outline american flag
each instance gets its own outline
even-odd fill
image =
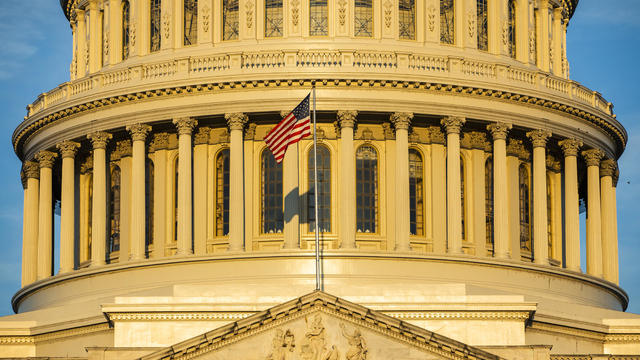
[[[266,144],[273,154],[277,163],[281,163],[283,159],[288,146],[294,144],[303,138],[311,134],[310,125],[310,111],[309,107],[310,93],[301,103],[297,105],[291,113],[290,113],[268,133],[265,139]]]

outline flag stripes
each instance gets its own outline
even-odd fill
[[[305,99],[290,113],[268,133],[265,139],[266,144],[273,154],[277,163],[281,163],[283,159],[288,146],[294,144],[303,138],[311,134],[310,125],[309,94]]]

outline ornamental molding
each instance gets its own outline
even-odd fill
[[[541,331],[549,333],[556,334],[568,335],[599,341],[604,341],[606,335],[601,332],[586,330],[565,326],[553,324],[540,322],[533,320],[530,325],[530,329]]]
[[[132,141],[130,140],[121,140],[116,143],[116,147],[112,155],[113,158],[131,157],[132,155]]]
[[[340,26],[344,26],[346,22],[346,9],[347,1],[345,0],[339,0],[338,3],[339,6],[338,11],[338,16],[339,24]]]
[[[170,37],[171,33],[170,29],[171,25],[171,14],[166,12],[165,12],[163,16],[162,29],[163,34],[165,39],[168,40]]]
[[[28,336],[0,336],[0,345],[34,345],[41,342],[49,341],[72,337],[92,334],[100,332],[112,331],[107,322],[103,323],[85,326],[69,329]]]
[[[337,122],[340,128],[340,129],[345,128],[354,128],[356,123],[356,119],[358,114],[358,111],[352,110],[339,110],[337,113]]]
[[[247,28],[251,29],[253,25],[253,24],[254,2],[252,0],[248,0],[245,4],[246,24]]]
[[[583,142],[577,139],[573,139],[569,138],[570,139],[565,139],[558,142],[558,144],[561,148],[565,156],[565,157],[572,156],[577,156],[578,154],[579,149],[583,146]]]
[[[468,10],[467,14],[468,24],[468,35],[470,39],[474,39],[476,34],[477,26],[477,14],[472,10]]]
[[[396,131],[399,130],[408,130],[411,124],[411,120],[413,119],[414,115],[413,113],[405,112],[401,112],[397,113],[394,113],[390,116],[390,120],[393,124]]]
[[[435,31],[436,19],[436,10],[435,6],[432,4],[428,7],[427,12],[427,22],[428,28],[430,32],[434,32]]]
[[[137,141],[145,141],[149,132],[151,132],[152,128],[151,126],[143,124],[137,123],[139,124],[135,124],[126,126],[126,130],[131,134],[131,137],[134,142]]]
[[[13,137],[14,150],[20,155],[19,148],[36,132],[50,124],[105,107],[151,99],[163,99],[191,94],[205,94],[214,92],[243,90],[249,88],[281,87],[308,88],[313,80],[308,79],[264,80],[253,82],[228,82],[210,83],[163,88],[152,91],[143,91],[102,98],[71,106],[54,112],[16,130]],[[364,81],[354,81],[346,79],[333,79],[329,81],[316,81],[317,87],[344,87],[404,89],[442,93],[454,93],[458,95],[477,97],[488,97],[498,101],[514,102],[533,107],[537,107],[557,112],[570,117],[586,121],[595,126],[599,127],[613,138],[622,150],[626,142],[626,135],[619,129],[608,121],[598,116],[568,105],[536,97],[514,93],[471,87],[453,86],[442,84],[413,81],[405,81],[395,82],[378,80]]]
[[[254,312],[109,312],[106,314],[110,321],[235,321],[244,319],[256,313]]]
[[[470,132],[463,133],[463,137],[461,140],[461,146],[465,148],[472,149],[485,150],[489,145],[486,134],[487,133],[474,131]]]
[[[627,334],[609,334],[605,335],[605,341],[608,343],[636,343],[640,342],[640,334],[636,333],[629,333]],[[640,355],[636,357],[640,360]],[[628,357],[624,357],[625,359],[629,359]]]
[[[292,23],[294,28],[298,26],[299,22],[299,10],[300,0],[292,0],[291,5],[292,6],[291,13],[291,17]]]
[[[581,152],[581,154],[585,160],[586,164],[588,167],[593,166],[600,166],[600,162],[603,157],[604,157],[604,153],[602,150],[598,149],[589,149],[591,150],[586,150]]]
[[[55,159],[58,155],[57,153],[49,151],[44,150],[37,153],[36,152],[35,158],[38,162],[41,169],[44,168],[52,168],[54,164],[55,160]]]
[[[69,140],[66,140],[56,145],[56,147],[59,151],[63,159],[64,158],[74,158],[77,153],[78,149],[80,148],[80,144]]]
[[[105,149],[108,142],[113,136],[110,133],[99,131],[91,133],[87,135],[87,137],[91,142],[94,150],[97,149]]]
[[[526,160],[529,159],[530,155],[529,151],[524,147],[522,140],[514,139],[510,139],[506,149],[507,151],[507,155],[510,156],[517,157],[522,160]]]
[[[441,129],[441,127],[437,126],[429,126],[428,130],[430,141],[433,144],[437,144],[444,145],[446,142],[445,136]]]
[[[383,131],[385,141],[386,140],[394,140],[395,138],[395,131],[390,122],[384,122],[381,124]]]
[[[457,320],[526,320],[530,318],[532,314],[532,311],[381,311],[382,313],[401,320]]]
[[[390,0],[386,0],[383,6],[384,6],[384,21],[386,29],[391,27],[392,19],[392,8],[393,4]]]
[[[255,140],[255,136],[256,132],[257,124],[252,122],[253,123],[249,123],[245,126],[244,135],[244,139],[247,140]]]
[[[547,154],[546,157],[546,165],[547,169],[557,173],[560,172],[560,171],[562,167],[560,161],[557,160],[553,155]]]
[[[231,131],[237,130],[241,131],[244,129],[244,125],[248,122],[248,116],[244,113],[228,113],[224,115],[230,132]]]
[[[182,118],[177,118],[173,119],[172,123],[176,126],[179,135],[191,135],[196,125],[197,127],[197,120],[191,117],[180,117]]]
[[[605,177],[607,176],[612,177],[615,175],[617,168],[617,164],[615,160],[609,159],[605,159],[607,160],[603,160],[600,164],[600,177]]]
[[[204,34],[209,32],[210,18],[211,10],[209,6],[205,4],[202,10],[202,22]]]
[[[492,136],[493,140],[506,140],[508,133],[512,128],[512,124],[508,123],[499,122],[491,124],[490,124],[486,127]]]
[[[455,116],[447,116],[441,120],[441,125],[445,128],[447,135],[452,134],[460,134],[462,128],[466,121],[465,117]]]
[[[153,145],[153,149],[156,150],[165,150],[168,148],[169,144],[169,133],[163,132],[161,133],[156,133],[154,134]]]
[[[208,144],[209,142],[210,133],[211,129],[208,127],[200,127],[194,136],[194,145],[199,145]]]
[[[553,134],[549,131],[547,130],[543,130],[539,129],[541,130],[536,130],[530,131],[526,133],[526,137],[529,138],[534,148],[539,147],[546,147],[547,142],[548,140],[552,135]]]
[[[25,177],[28,178],[39,179],[40,172],[39,169],[39,165],[37,162],[33,161],[25,161],[23,165],[23,172]]]

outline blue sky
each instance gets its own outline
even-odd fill
[[[0,0],[0,88],[0,222],[2,250],[0,254],[0,316],[13,313],[9,301],[20,285],[20,272],[23,193],[19,176],[20,164],[12,149],[10,135],[25,115],[25,106],[33,101],[39,93],[49,90],[61,83],[67,81],[71,50],[71,34],[68,21],[64,18],[57,0]],[[639,221],[640,206],[640,98],[638,94],[640,46],[640,0],[618,0],[614,2],[598,0],[582,0],[570,24],[568,38],[568,51],[571,64],[571,77],[590,88],[600,92],[615,105],[615,112],[630,134],[628,147],[620,160],[621,174],[618,190],[619,237],[621,284],[631,297],[630,311],[640,313],[640,266],[636,263],[640,257],[640,227]]]

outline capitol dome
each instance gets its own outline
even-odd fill
[[[625,313],[629,299],[618,283],[617,162],[627,143],[627,134],[604,96],[570,79],[566,34],[577,0],[59,0],[74,36],[69,80],[36,98],[12,136],[14,151],[21,160],[24,195],[22,287],[11,300],[16,315],[0,318],[0,357],[65,357],[97,359],[307,359],[330,360],[399,359],[588,359],[596,354],[623,359],[640,359],[640,316]],[[318,189],[313,189],[313,136],[289,147],[283,162],[278,164],[264,140],[270,130],[314,89],[316,93]],[[315,292],[315,227],[321,235],[321,291]],[[586,243],[581,245],[579,213],[586,211]],[[59,205],[61,227],[54,230],[52,219]],[[586,246],[586,267],[581,269],[581,246]],[[60,248],[54,248],[54,233],[60,231]]]

